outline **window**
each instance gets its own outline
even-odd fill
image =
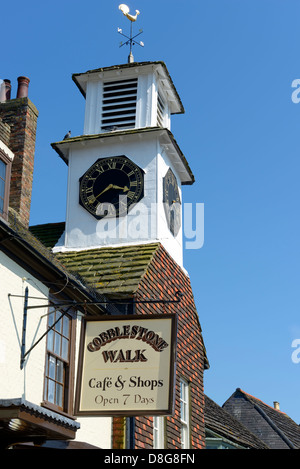
[[[101,126],[102,130],[109,130],[130,128],[135,127],[136,111],[137,93],[138,81],[136,78],[127,80],[107,82],[103,84],[103,93],[102,116]]]
[[[70,394],[71,382],[71,343],[72,317],[67,315],[62,316],[61,312],[54,308],[51,308],[48,318],[48,327],[54,326],[47,334],[47,348],[45,373],[44,399],[46,404],[59,410],[66,412],[70,412],[71,406]]]
[[[160,417],[156,416],[157,417],[153,417],[153,448],[156,449],[164,449],[165,445],[164,436],[165,438],[165,421],[164,417]]]
[[[11,166],[11,162],[9,158],[0,150],[0,216],[1,216],[7,219],[8,215],[8,206],[9,196],[10,180]]]
[[[181,379],[180,382],[180,409],[181,431],[181,448],[188,449],[190,445],[189,446],[190,436],[189,431],[190,421],[189,423],[190,418],[189,411],[190,411],[189,406],[189,385],[185,380]]]

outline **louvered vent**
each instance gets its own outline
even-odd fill
[[[158,93],[157,112],[157,125],[161,127],[164,127],[164,121],[165,105],[160,94],[161,93]]]
[[[129,80],[116,81],[104,83],[103,88],[102,118],[101,123],[102,130],[122,129],[135,127],[137,93],[138,79],[127,79]]]

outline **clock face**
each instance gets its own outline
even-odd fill
[[[79,180],[80,185],[79,192],[79,203],[90,213],[96,218],[100,219],[104,217],[117,217],[126,215],[130,207],[141,199],[144,194],[144,173],[145,172],[124,155],[98,159],[86,172]]]
[[[170,167],[163,179],[163,199],[164,207],[168,225],[170,230],[175,237],[178,233],[181,225],[181,205],[180,194],[178,184],[175,176]]]

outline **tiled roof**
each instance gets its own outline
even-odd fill
[[[127,295],[135,292],[151,261],[155,252],[159,248],[159,243],[148,244],[118,247],[102,247],[98,249],[93,249],[58,253],[54,256],[69,272],[84,279],[84,282],[104,294],[116,295],[121,296],[121,294]],[[51,224],[37,225],[30,227],[30,232],[44,244],[49,250],[54,247],[64,231],[65,223],[49,223]]]
[[[15,232],[18,237],[26,242],[30,246],[35,249],[35,250],[63,272],[65,272],[63,265],[58,261],[56,257],[49,248],[51,243],[49,243],[49,226],[45,225],[40,225],[45,227],[42,229],[41,227],[41,233],[43,230],[43,235],[41,238],[35,235],[35,230],[27,229],[20,221],[17,213],[11,208],[9,208],[9,225],[11,229]]]
[[[56,245],[56,244],[63,233],[65,229],[65,222],[58,223],[52,223],[40,225],[36,225],[29,227],[30,232],[38,239],[42,242],[42,244],[48,248],[51,248]]]
[[[57,253],[55,257],[69,272],[74,273],[76,277],[80,276],[86,283],[104,294],[116,295],[120,296],[122,294],[133,294],[136,290],[149,265],[153,256],[159,245],[158,243],[119,247],[103,247],[100,249],[95,249]],[[51,249],[57,242],[61,236],[65,227],[65,223],[49,223],[51,224],[37,225],[30,227],[30,232],[43,243],[43,245]]]
[[[300,449],[300,429],[299,425],[294,422],[287,414],[268,405],[259,399],[249,394],[239,388],[235,392],[245,396],[243,397],[254,406],[260,410],[262,414],[270,423],[273,427],[291,448]]]
[[[236,419],[223,409],[207,396],[205,396],[205,427],[221,437],[225,438],[235,444],[237,444],[246,448],[257,449],[268,449],[264,442],[263,442]]]
[[[41,418],[45,418],[49,421],[54,421],[66,426],[77,429],[80,428],[80,424],[72,419],[53,411],[41,406],[32,403],[22,398],[14,398],[10,399],[0,399],[0,409],[7,408],[24,408],[28,412]]]
[[[146,244],[111,247],[105,247],[75,251],[56,252],[55,256],[65,269],[83,282],[93,290],[108,298],[119,299],[143,295],[147,298],[163,299],[169,296],[173,301],[176,290],[180,289],[177,285],[181,277],[182,288],[186,289],[186,301],[190,301],[186,306],[189,318],[193,316],[197,321],[197,333],[202,333],[188,277],[183,272],[175,262],[171,262],[171,258],[165,251],[160,243],[150,243]],[[31,231],[38,232],[39,240],[47,239],[47,235],[43,233],[43,226],[46,231],[50,228],[52,240],[55,238],[54,234],[56,227],[41,224],[38,228],[32,227]],[[149,296],[149,291],[140,292],[143,286],[149,286],[150,279],[155,285],[155,292]],[[205,367],[209,367],[205,351]],[[165,270],[168,264],[170,270]]]
[[[42,225],[37,229],[27,229],[20,221],[18,215],[13,209],[9,208],[9,218],[8,223],[0,222],[0,239],[2,243],[2,250],[8,254],[12,251],[15,257],[21,256],[23,263],[30,268],[38,269],[37,273],[53,291],[61,289],[62,284],[65,294],[70,294],[74,301],[82,302],[83,301],[100,301],[92,309],[96,314],[105,310],[100,304],[105,303],[106,298],[102,295],[97,293],[87,285],[87,283],[74,272],[74,275],[66,269],[66,268],[56,255],[51,251],[51,245],[62,230],[61,224],[54,224],[52,234],[49,234],[50,225]],[[106,305],[106,310],[115,311],[114,305]],[[33,235],[34,231],[40,231],[39,239]],[[8,237],[7,232],[10,233]]]
[[[137,289],[141,280],[145,274],[154,254],[159,246],[158,242],[153,244],[149,244],[119,247],[118,248],[110,247],[98,249],[57,253],[55,257],[71,272],[75,272],[84,278],[85,282],[105,295],[118,296],[133,294]]]

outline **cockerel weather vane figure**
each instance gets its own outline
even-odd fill
[[[134,36],[132,34],[133,24],[137,19],[137,18],[140,13],[137,9],[134,16],[129,13],[130,10],[128,6],[124,4],[119,4],[119,8],[122,12],[130,21],[130,37],[126,36],[123,32],[121,28],[118,28],[118,32],[123,36],[126,37],[127,41],[123,43],[124,42],[121,42],[120,47],[124,45],[129,45],[130,47],[130,52],[128,58],[128,63],[134,62],[134,58],[132,52],[132,47],[136,44],[141,46],[142,48],[144,45],[143,41],[138,42],[134,39],[138,36],[143,32],[142,30],[138,31],[140,32]]]

